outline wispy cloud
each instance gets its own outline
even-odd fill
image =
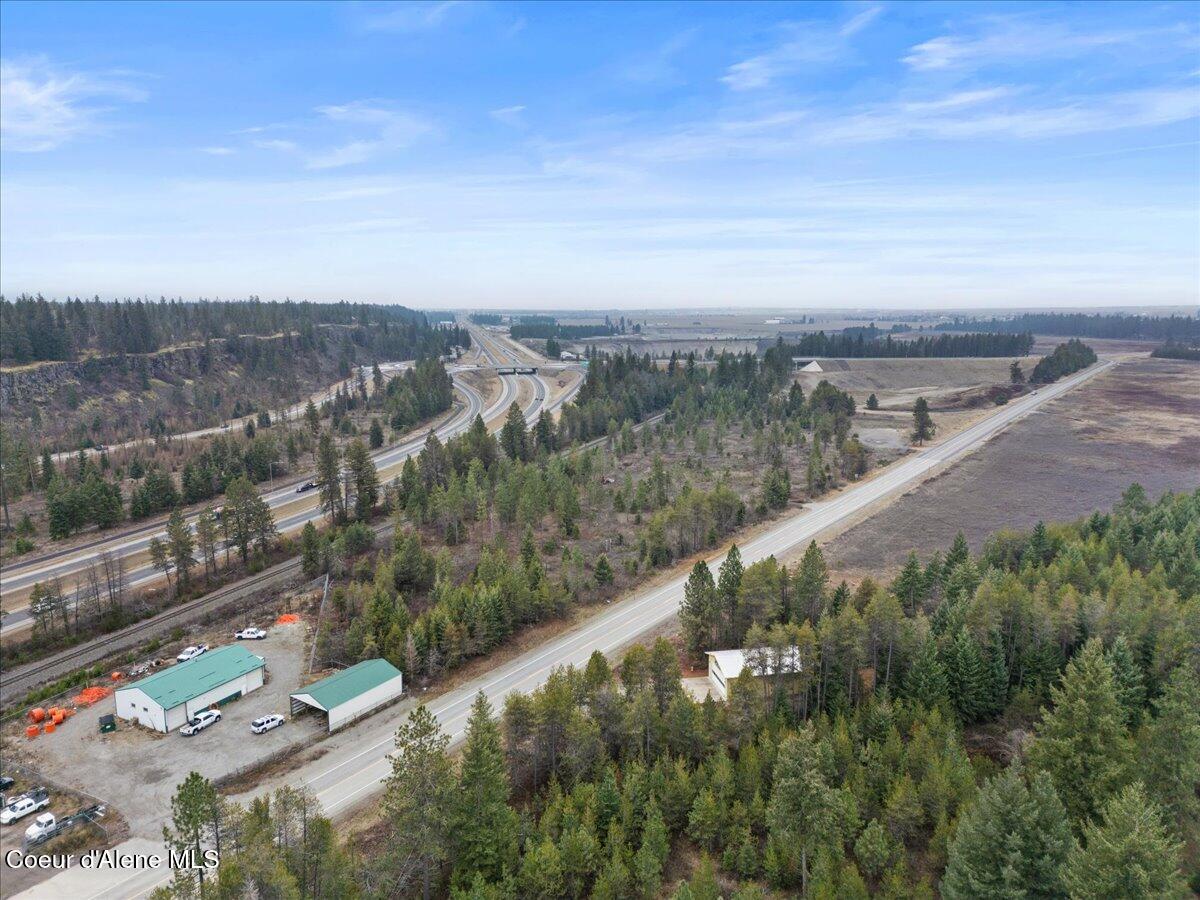
[[[526,109],[525,105],[514,105],[491,110],[489,114],[494,120],[513,127],[517,127],[523,125],[523,114]]]
[[[1135,46],[1191,48],[1194,54],[1197,31],[1195,24],[1182,23],[1178,25],[1150,28],[1105,29],[1086,30],[1038,18],[998,18],[992,17],[963,32],[940,35],[913,46],[902,61],[916,71],[968,70],[999,64],[1020,62],[1035,59],[1067,59],[1093,53],[1123,51]]]
[[[329,123],[337,125],[339,134],[345,135],[356,130],[360,133],[332,146],[319,147],[284,138],[258,138],[251,141],[252,147],[295,155],[306,168],[314,170],[334,169],[366,162],[385,152],[407,148],[421,137],[435,131],[432,123],[418,116],[389,108],[376,101],[355,101],[345,104],[320,106],[314,110],[318,119],[294,126],[309,132],[322,132]],[[252,134],[257,129],[245,129]]]
[[[590,140],[544,148],[549,160],[570,160],[571,167],[602,172],[609,167],[644,167],[643,178],[682,162],[726,162],[733,159],[790,160],[808,148],[907,141],[1029,141],[1159,127],[1200,118],[1200,93],[1180,86],[1089,95],[1044,94],[1020,85],[996,85],[853,106],[849,108],[810,106],[780,109],[765,114],[699,119],[653,133],[614,131],[593,136]]]
[[[368,101],[357,101],[342,105],[321,106],[316,111],[329,121],[348,126],[362,126],[373,131],[374,136],[352,140],[328,150],[309,155],[306,159],[306,166],[311,169],[328,169],[365,162],[381,152],[408,148],[419,138],[432,132],[434,127],[427,120],[404,112],[388,109]]]
[[[871,4],[867,6],[842,25],[838,33],[844,37],[852,36],[870,25],[883,11],[882,5]]]
[[[199,148],[199,151],[206,154],[214,156],[226,156],[233,155],[236,151],[232,148],[225,146],[210,146]]]
[[[147,99],[146,91],[131,82],[129,72],[70,72],[54,67],[44,58],[0,62],[0,132],[3,136],[5,149],[26,152],[37,152],[51,150],[82,135],[98,132],[106,128],[105,116],[116,102],[138,102]]]
[[[259,149],[270,150],[282,152],[295,152],[299,150],[298,145],[293,141],[281,139],[260,139],[251,142],[253,146]]]
[[[721,81],[734,90],[744,91],[767,87],[779,78],[794,74],[810,67],[835,64],[847,61],[850,51],[850,39],[869,25],[883,11],[881,6],[871,5],[837,26],[816,22],[784,23],[779,27],[785,38],[777,45],[769,50],[729,66]]]
[[[1022,104],[1003,102],[1017,93],[1009,87],[955,93],[930,101],[896,103],[829,120],[813,129],[812,138],[819,143],[854,143],[909,139],[961,140],[977,138],[1034,139],[1068,136],[1168,125],[1200,117],[1200,96],[1194,90],[1167,88],[1127,91],[1101,95],[1079,96]]]
[[[357,6],[360,15],[359,22],[364,29],[371,31],[400,32],[418,32],[436,28],[446,24],[452,14],[460,14],[469,10],[470,5],[459,0],[441,0],[441,2],[420,2],[374,3]]]
[[[650,51],[629,59],[619,65],[617,74],[624,80],[636,83],[651,84],[678,84],[683,80],[675,59],[694,41],[700,29],[696,26],[673,34]]]

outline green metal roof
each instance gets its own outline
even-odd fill
[[[311,684],[291,696],[307,695],[317,702],[324,710],[328,711],[368,691],[401,675],[400,671],[384,659],[374,659],[364,661]]]
[[[241,644],[233,644],[204,653],[200,656],[135,682],[121,689],[137,688],[165,709],[171,709],[231,680],[265,666],[265,660],[251,653]]]

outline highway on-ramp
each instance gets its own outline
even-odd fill
[[[487,695],[494,708],[501,709],[506,696],[514,691],[532,692],[542,685],[556,668],[583,665],[594,650],[612,654],[676,614],[687,576],[681,575],[664,584],[649,588],[611,605],[579,627],[494,669],[489,673],[427,702],[429,707],[455,744],[463,738],[471,704],[479,690]],[[826,529],[868,509],[872,504],[915,486],[934,471],[972,451],[1012,423],[1116,364],[1106,361],[1010,403],[961,432],[898,461],[867,481],[850,487],[829,500],[814,502],[798,513],[773,524],[739,547],[745,565],[802,547]],[[336,816],[379,792],[389,771],[394,731],[401,712],[380,715],[356,727],[355,740],[288,774],[287,783],[310,787],[329,815]],[[73,880],[73,873],[54,877],[20,896],[32,898],[62,897],[67,889],[80,890],[75,896],[110,900],[144,896],[169,877],[169,872],[90,872],[87,881]],[[718,567],[725,557],[723,552],[709,559],[710,566]]]
[[[57,577],[65,580],[78,577],[105,552],[127,560],[142,559],[130,563],[125,573],[127,586],[137,590],[161,579],[161,573],[145,560],[151,540],[165,537],[165,527],[159,523],[118,533],[80,547],[70,548],[18,565],[6,566],[0,576],[0,595],[26,591],[36,583]],[[578,385],[549,403],[550,389],[542,374],[501,375],[501,395],[484,409],[483,397],[459,375],[472,367],[453,365],[450,369],[457,391],[466,402],[431,430],[443,441],[467,430],[478,414],[489,423],[518,399],[521,381],[530,382],[533,395],[523,410],[526,421],[532,425],[544,408],[553,411],[568,401],[578,389]],[[296,493],[294,482],[266,493],[262,497],[274,514],[278,531],[282,534],[298,531],[308,522],[319,520],[323,515],[314,492]],[[420,452],[428,435],[421,435],[372,454],[382,483],[397,475],[405,459]],[[0,634],[9,635],[31,627],[33,617],[27,605],[10,611],[4,616]],[[508,350],[494,345],[494,337],[471,328],[481,352],[493,366],[507,362]],[[194,529],[194,516],[188,521]]]

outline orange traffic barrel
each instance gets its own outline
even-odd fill
[[[47,722],[44,727],[44,733],[53,733],[56,727],[53,722]]]
[[[51,726],[61,725],[65,718],[64,710],[59,709],[55,709],[52,715]]]
[[[37,725],[29,725],[25,731],[27,738],[36,738],[38,735],[40,730]]]
[[[30,719],[35,723],[41,723],[46,717],[46,712],[42,707],[32,708],[29,714]]]

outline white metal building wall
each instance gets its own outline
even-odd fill
[[[718,660],[714,657],[709,657],[708,675],[710,682],[713,686],[713,692],[720,700],[728,700],[728,686],[726,677],[722,671]]]
[[[167,733],[166,714],[161,706],[134,686],[116,691],[116,715],[121,719],[138,722],[144,726]]]
[[[333,708],[328,711],[328,729],[332,732],[394,698],[402,694],[402,676],[398,674],[393,678]]]
[[[137,722],[165,733],[178,729],[197,713],[235,694],[245,695],[263,686],[265,667],[259,667],[212,689],[183,704],[179,704],[169,709],[165,709],[134,686],[118,690],[116,696],[118,717]]]
[[[186,720],[216,703],[226,699],[235,694],[244,695],[263,686],[264,667],[260,667],[252,671],[239,676],[196,697],[179,707],[185,709]]]

